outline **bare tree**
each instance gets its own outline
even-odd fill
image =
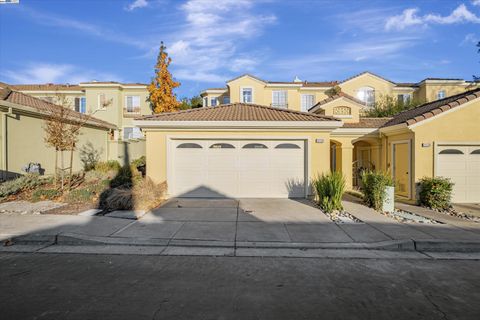
[[[73,157],[82,127],[90,121],[97,110],[88,114],[82,114],[72,110],[70,101],[63,94],[56,94],[56,100],[57,104],[47,103],[45,111],[46,115],[44,128],[45,134],[45,143],[55,149],[55,165],[54,180],[56,185],[58,181],[58,173],[60,170],[61,178],[61,188],[63,191],[65,184],[65,171],[69,170],[69,184],[71,186],[73,169]],[[64,168],[64,152],[69,150],[70,154],[69,167]],[[102,107],[108,107],[112,102],[112,100],[107,100]],[[58,165],[58,155],[60,153],[61,168]]]

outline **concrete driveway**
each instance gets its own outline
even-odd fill
[[[361,233],[366,235],[369,239],[353,239],[342,226],[334,223],[324,215],[321,211],[302,200],[281,199],[172,199],[161,207],[154,210],[131,226],[114,234],[117,237],[129,237],[140,234],[156,238],[168,238],[174,241],[221,241],[229,243],[248,242],[292,242],[296,243],[378,241],[391,240],[387,236],[364,224],[360,224],[357,234]],[[344,226],[348,229],[355,229],[355,226]]]

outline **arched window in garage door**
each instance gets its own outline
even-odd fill
[[[480,149],[475,149],[477,150],[472,151],[470,154],[480,155]]]
[[[440,151],[439,154],[464,154],[461,150],[455,149],[447,149]]]
[[[282,144],[278,144],[275,148],[276,149],[299,149],[301,148],[297,145],[292,143],[280,143]]]
[[[226,143],[215,143],[210,146],[211,149],[233,149],[235,148],[232,144]]]
[[[196,143],[183,143],[179,145],[176,147],[182,149],[182,148],[187,149],[201,149],[202,147],[202,146]]]
[[[243,149],[267,149],[267,146],[263,144],[259,143],[250,143],[245,145],[244,144]]]

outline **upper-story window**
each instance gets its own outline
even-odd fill
[[[104,95],[103,93],[98,95],[98,109],[102,109],[105,108],[106,104],[106,98],[105,93]]]
[[[374,88],[370,87],[363,87],[357,90],[357,98],[363,102],[364,102],[366,106],[373,106],[373,105],[375,102],[375,92]]]
[[[203,107],[207,107],[208,105],[208,97],[204,97],[203,102]]]
[[[243,103],[252,103],[253,101],[253,89],[251,88],[242,88],[241,91],[241,98]]]
[[[124,127],[123,130],[123,139],[125,140],[134,139],[138,139],[143,138],[143,135],[139,127]]]
[[[228,96],[224,96],[223,99],[223,104],[230,104],[230,97]]]
[[[397,96],[397,100],[399,104],[406,105],[410,103],[411,99],[411,94],[398,94]]]
[[[125,96],[125,100],[124,113],[137,113],[137,114],[141,112],[140,105],[140,96]]]
[[[86,107],[86,98],[84,97],[78,97],[80,98],[75,98],[75,111],[82,113],[86,113],[87,112]]]
[[[217,106],[217,100],[218,102],[217,98],[211,98],[210,103],[211,101],[210,105],[214,107],[215,106]]]
[[[445,98],[446,95],[445,90],[439,90],[437,93],[437,99],[441,99]]]
[[[271,106],[273,107],[282,108],[286,108],[288,107],[287,98],[287,91],[285,90],[275,90],[273,91],[272,92],[272,102]]]
[[[301,97],[301,111],[306,112],[314,105],[315,101],[315,96],[310,94],[302,94]]]

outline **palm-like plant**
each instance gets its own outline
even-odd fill
[[[341,172],[332,172],[328,174],[323,174],[316,177],[312,182],[314,188],[316,193],[318,206],[327,213],[331,213],[335,210],[342,210],[343,208],[341,201],[345,190],[345,178]]]

